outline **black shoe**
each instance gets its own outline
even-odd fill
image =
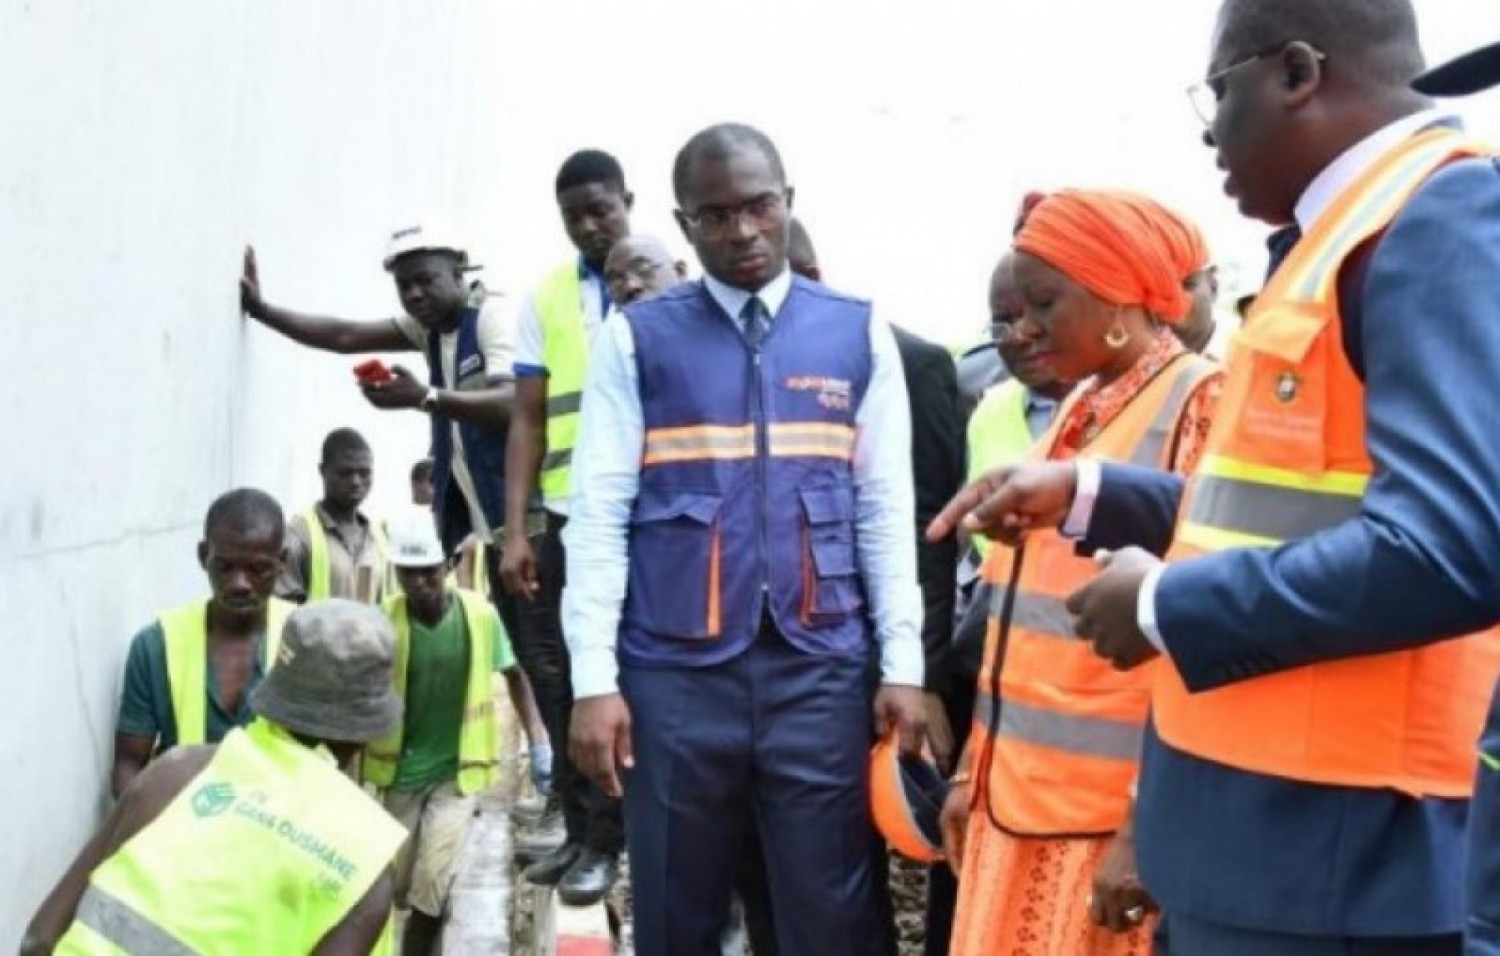
[[[554,886],[568,873],[584,852],[580,844],[574,843],[565,843],[528,865],[523,872],[524,878],[532,884],[542,886]]]
[[[557,885],[558,899],[562,904],[573,907],[585,907],[600,902],[608,893],[618,877],[619,867],[617,856],[585,848],[581,850],[576,859]]]

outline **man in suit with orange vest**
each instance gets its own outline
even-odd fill
[[[672,174],[680,224],[707,274],[630,306],[606,324],[595,344],[583,401],[570,520],[564,614],[576,695],[570,747],[581,769],[625,800],[637,950],[652,953],[716,951],[727,917],[746,828],[757,827],[766,858],[779,951],[785,955],[881,953],[890,949],[890,933],[879,917],[868,806],[868,756],[873,730],[898,736],[903,750],[916,755],[924,738],[920,591],[916,579],[909,415],[895,339],[867,304],[791,274],[785,261],[792,196],[776,146],[757,129],[730,123],[701,131],[680,150]],[[879,653],[883,684],[871,695],[866,661]]]
[[[1470,813],[1466,879],[1467,917],[1465,932],[1466,952],[1478,956],[1497,956],[1500,952],[1500,691],[1492,700],[1487,724],[1479,743],[1479,761],[1475,793]],[[1459,57],[1424,74],[1412,84],[1421,92],[1437,96],[1457,96],[1473,94],[1500,85],[1500,43],[1494,43]]]
[[[1068,600],[1079,634],[1121,669],[1164,656],[1142,762],[1135,836],[1142,879],[1168,915],[1170,952],[1192,954],[1457,954],[1461,949],[1464,830],[1473,783],[1473,749],[1500,663],[1494,583],[1500,576],[1500,418],[1471,399],[1500,376],[1500,171],[1452,122],[1407,85],[1424,65],[1409,0],[1226,0],[1220,10],[1207,77],[1196,97],[1231,194],[1246,215],[1283,227],[1272,239],[1272,275],[1238,336],[1224,394],[1202,463],[1186,484],[1150,470],[1085,462],[995,472],[958,497],[932,531],[939,534],[960,520],[1012,539],[1029,528],[1058,524],[1086,550],[1115,549],[1104,573]]]
[[[516,646],[530,663],[528,669],[552,740],[566,742],[573,701],[559,605],[566,574],[562,533],[568,516],[572,461],[581,394],[592,342],[611,307],[611,291],[603,270],[611,248],[630,233],[629,213],[634,202],[617,159],[593,148],[570,155],[557,172],[554,191],[562,223],[578,254],[550,272],[520,310],[515,360],[516,396],[506,454],[506,533],[501,571],[503,585],[518,603]],[[586,906],[603,898],[615,880],[623,838],[620,805],[572,767],[565,751],[554,759],[554,786],[561,805],[566,839],[528,867],[524,876],[536,885],[556,885],[563,903]],[[545,514],[545,526],[537,530],[526,525],[539,491]]]

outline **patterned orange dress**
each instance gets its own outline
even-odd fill
[[[951,950],[952,956],[1150,956],[1155,917],[1149,917],[1129,933],[1117,934],[1093,924],[1087,911],[1094,875],[1110,844],[1109,838],[1047,838],[1013,836],[995,827],[981,808],[969,815]],[[1070,405],[1047,459],[1064,460],[1074,458],[1093,436],[1125,408],[1163,367],[1184,351],[1170,330],[1161,328],[1134,368],[1106,385],[1091,380],[1083,385],[1079,399]],[[1222,374],[1208,377],[1187,400],[1178,427],[1174,472],[1189,473],[1201,455],[1212,415],[1222,387]]]

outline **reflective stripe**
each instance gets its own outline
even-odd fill
[[[643,463],[652,464],[710,459],[735,459],[753,457],[755,453],[754,426],[704,426],[649,430],[646,434]]]
[[[1195,479],[1186,521],[1216,529],[1224,529],[1279,541],[1303,538],[1359,516],[1362,498],[1345,494],[1332,494],[1210,476]]]
[[[1163,469],[1171,464],[1162,459],[1174,438],[1183,404],[1190,393],[1217,369],[1214,364],[1195,355],[1187,355],[1182,361],[1183,367],[1177,371],[1170,391],[1130,456],[1130,464]]]
[[[581,391],[556,395],[549,395],[546,404],[546,415],[550,418],[576,413],[581,409]]]
[[[1500,772],[1500,760],[1483,751],[1479,751],[1478,756],[1482,765],[1492,771]]]
[[[195,951],[181,942],[148,918],[117,898],[91,883],[78,904],[75,920],[128,953],[158,956],[193,956]]]
[[[544,472],[568,466],[570,465],[574,450],[569,448],[547,452],[544,456],[540,470]]]
[[[853,456],[856,434],[855,429],[847,425],[815,423],[772,423],[769,428],[769,453],[776,457],[802,457],[807,456],[832,457],[850,460]]]
[[[1314,474],[1252,463],[1220,454],[1204,456],[1197,474],[1236,479],[1262,484],[1283,486],[1327,494],[1362,495],[1369,483],[1368,473],[1331,471]]]
[[[1416,149],[1385,174],[1387,179],[1370,192],[1326,242],[1320,255],[1307,265],[1302,274],[1291,285],[1295,287],[1297,297],[1304,301],[1325,301],[1337,272],[1336,266],[1342,262],[1351,245],[1364,237],[1360,233],[1375,224],[1390,222],[1397,208],[1405,202],[1414,187],[1427,178],[1435,165],[1453,154],[1456,146],[1462,145],[1464,139],[1455,131],[1431,131],[1432,142]]]
[[[648,465],[707,460],[731,460],[755,457],[756,451],[756,434],[754,425],[738,426],[695,426],[649,430],[646,434],[643,463]],[[830,457],[852,460],[856,434],[855,429],[849,425],[821,423],[774,423],[768,427],[768,451],[774,457]]]
[[[1023,590],[1017,594],[1013,612],[1012,625],[1045,636],[1072,640],[1078,638],[1074,626],[1074,616],[1066,609],[1064,599]],[[993,601],[991,616],[998,620],[1000,616],[1001,601]],[[1003,595],[1006,589],[996,587],[997,595]]]
[[[1142,723],[1063,713],[1039,708],[1010,699],[1004,699],[1000,709],[999,736],[1079,755],[1135,762],[1140,756],[1143,728]],[[988,729],[993,713],[994,699],[986,693],[980,693],[975,702],[975,722]]]

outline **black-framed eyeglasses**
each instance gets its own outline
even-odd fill
[[[722,234],[737,226],[743,217],[749,217],[756,226],[764,228],[774,225],[786,206],[787,193],[767,192],[735,206],[703,206],[693,212],[680,211],[681,218],[692,228],[706,234]]]
[[[1304,41],[1286,40],[1252,54],[1220,70],[1189,86],[1186,91],[1195,112],[1206,128],[1211,129],[1216,119],[1219,104],[1225,92],[1225,80],[1234,73],[1281,53],[1294,44],[1305,46],[1318,62],[1327,61],[1327,55]]]

